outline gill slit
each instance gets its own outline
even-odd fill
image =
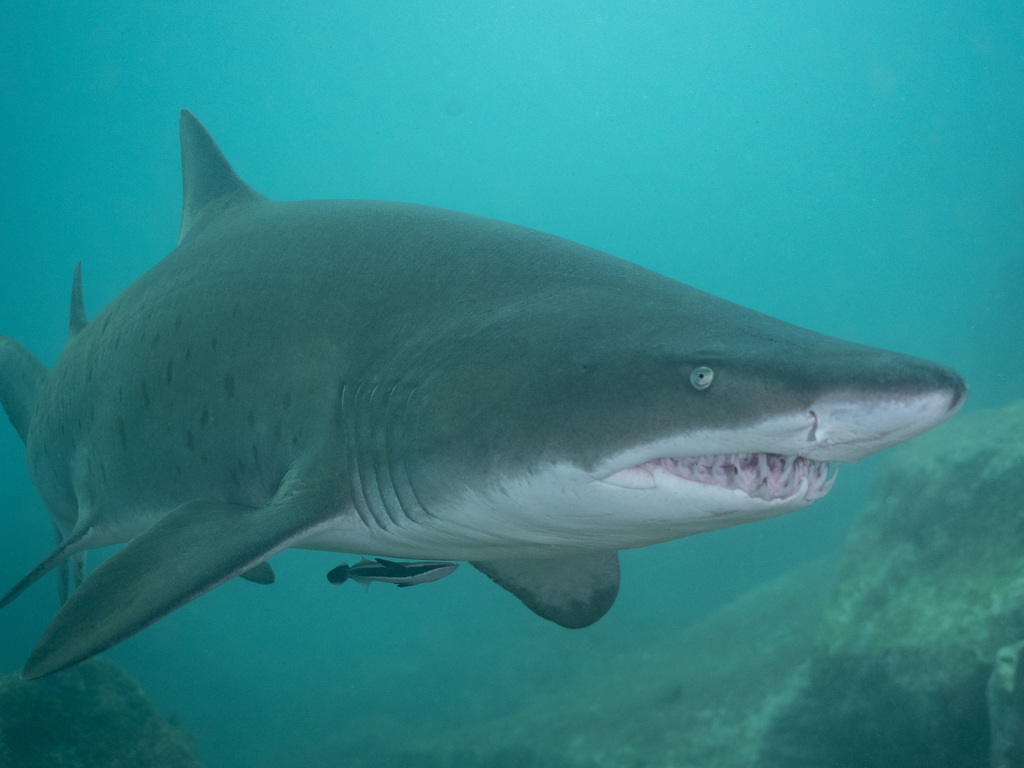
[[[366,387],[361,383],[356,393],[354,412],[356,424],[356,443],[355,450],[356,464],[363,496],[368,512],[380,530],[388,529],[389,516],[381,500],[381,494],[374,469],[373,451],[374,445],[373,412],[373,397],[378,385],[373,384],[366,395]]]
[[[395,526],[401,527],[403,523],[403,508],[394,488],[388,464],[388,414],[391,397],[398,385],[396,381],[387,391],[382,409],[375,408],[373,400],[379,389],[383,392],[383,387],[376,383],[370,395],[368,406],[371,422],[372,442],[368,447],[371,467],[379,500],[386,515]],[[380,418],[375,418],[380,410]]]
[[[345,438],[345,447],[346,467],[349,483],[352,504],[361,521],[368,527],[372,527],[371,522],[372,518],[362,485],[358,468],[357,449],[357,408],[350,402],[348,382],[343,382],[341,394],[341,417]],[[358,386],[355,394],[358,396]]]
[[[406,457],[400,447],[405,436],[405,427],[409,411],[409,405],[416,391],[415,384],[410,389],[408,395],[400,405],[396,406],[400,411],[393,416],[390,410],[390,402],[398,387],[397,382],[389,397],[389,408],[386,418],[389,433],[394,430],[393,439],[388,440],[389,452],[387,458],[389,471],[396,497],[407,518],[417,523],[434,517],[421,502],[416,493],[411,481],[406,464]]]

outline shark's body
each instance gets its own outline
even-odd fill
[[[3,606],[46,571],[72,558],[79,583],[85,549],[131,541],[78,586],[35,650],[23,673],[30,678],[56,671],[110,646],[234,575],[271,582],[267,558],[288,546],[392,557],[469,560],[541,615],[569,627],[590,624],[610,608],[618,589],[618,551],[796,510],[828,491],[828,463],[857,459],[918,434],[953,415],[967,394],[961,377],[943,366],[814,334],[713,297],[615,257],[543,233],[466,214],[407,204],[361,201],[273,202],[240,181],[198,120],[181,113],[184,207],[178,247],[87,323],[76,273],[69,343],[50,372],[10,338],[0,336],[0,399],[26,444],[29,470],[58,530],[58,548],[0,602]]]

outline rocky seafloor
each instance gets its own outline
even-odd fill
[[[24,681],[16,674],[0,678],[0,768],[203,768],[191,739],[185,731],[157,713],[137,684],[112,663],[101,659],[94,659],[40,680]]]

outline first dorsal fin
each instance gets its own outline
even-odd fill
[[[179,123],[182,161],[183,193],[183,204],[181,224],[177,244],[181,245],[189,236],[210,221],[239,206],[249,205],[268,199],[243,181],[235,172],[205,127],[188,110],[181,110]]]
[[[74,337],[85,328],[88,322],[85,311],[84,305],[82,281],[82,264],[80,260],[76,266],[73,279],[73,284],[70,308],[69,333],[69,339]]]

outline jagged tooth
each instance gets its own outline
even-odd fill
[[[722,487],[727,487],[729,483],[728,477],[724,467],[721,463],[716,463],[712,470],[711,475],[715,482],[717,484]]]
[[[807,466],[806,473],[809,483],[809,493],[813,493],[820,485],[821,480],[820,469],[820,464],[817,462],[809,462]]]
[[[826,479],[822,486],[822,495],[826,494],[830,491],[837,479],[840,466],[838,462],[835,467],[835,471],[831,478]]]
[[[756,464],[746,466],[743,475],[745,479],[746,489],[749,495],[755,496],[760,486],[760,478]]]
[[[814,500],[825,496],[831,489],[835,482],[838,472],[838,463],[836,466],[836,472],[830,477],[828,477],[828,472],[831,467],[830,462],[820,462],[823,472],[819,475],[820,481],[811,490],[808,496],[809,500]]]
[[[799,474],[797,470],[795,457],[791,456],[786,456],[784,460],[783,467],[780,477],[780,486],[785,490],[791,490]]]

